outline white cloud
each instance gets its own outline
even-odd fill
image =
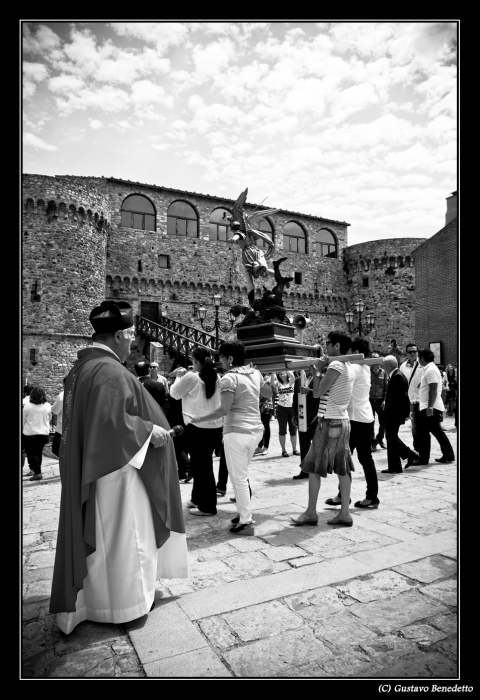
[[[36,23],[28,23],[24,25],[23,44],[24,53],[29,54],[37,54],[47,56],[50,51],[57,49],[60,45],[60,38],[55,32],[45,25],[36,25]]]
[[[155,44],[157,50],[159,54],[165,53],[170,47],[179,45],[186,40],[188,33],[188,29],[185,24],[168,22],[164,23],[128,23],[116,22],[110,24],[111,28],[120,36],[124,36],[141,39],[150,44]]]
[[[72,91],[77,91],[82,90],[86,87],[82,79],[69,75],[61,75],[51,78],[48,83],[48,86],[51,91],[55,93],[62,93]]]
[[[33,97],[37,87],[36,83],[41,82],[46,79],[48,75],[48,71],[44,64],[37,63],[23,62],[23,84],[24,90],[23,92],[25,100]]]
[[[47,143],[40,138],[29,132],[25,132],[23,135],[23,142],[24,146],[28,147],[32,147],[36,149],[51,151],[57,151],[58,147]]]
[[[104,125],[102,121],[95,119],[89,118],[88,121],[91,128],[95,130],[103,127]]]

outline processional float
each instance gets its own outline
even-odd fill
[[[287,317],[282,298],[284,289],[288,288],[293,278],[281,276],[280,264],[288,258],[283,257],[269,265],[275,251],[275,244],[266,234],[257,228],[260,219],[277,212],[279,209],[265,209],[248,214],[243,212],[248,192],[248,187],[238,198],[232,209],[232,215],[228,217],[232,236],[229,240],[240,247],[247,283],[249,306],[235,305],[229,310],[236,318],[244,314],[243,320],[235,325],[237,337],[246,347],[246,361],[263,373],[286,371],[301,370],[301,386],[305,384],[305,369],[314,364],[323,354],[320,346],[303,344],[303,333],[310,320],[300,313],[291,320]],[[382,358],[364,358],[363,353],[329,358],[331,360],[342,361],[370,365],[384,363]],[[299,430],[303,432],[307,431],[306,416],[306,395],[299,393]],[[255,297],[255,280],[273,277],[276,283],[272,290],[263,285],[263,292],[260,298]],[[257,245],[258,238],[266,243],[266,251]]]

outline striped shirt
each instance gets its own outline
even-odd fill
[[[331,361],[328,366],[328,369],[333,369],[340,374],[329,390],[325,415],[325,419],[349,419],[347,408],[352,394],[354,379],[354,373],[351,364],[347,362]]]
[[[205,385],[196,372],[188,372],[182,377],[177,377],[174,383],[170,388],[170,394],[174,400],[182,399],[182,412],[186,426],[191,423],[195,425],[195,419],[208,414],[219,408],[221,403],[220,396],[220,383],[218,377],[216,383],[215,394],[209,399],[206,398]],[[201,422],[197,427],[204,428],[217,428],[222,426],[222,418],[214,420]]]

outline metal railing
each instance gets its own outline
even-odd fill
[[[163,345],[164,351],[177,356],[178,360],[180,356],[186,361],[189,357],[191,358],[194,348],[200,346],[209,349],[214,353],[218,350],[215,336],[193,327],[186,325],[163,316],[160,317],[158,323],[137,315],[136,319],[137,334],[144,337],[148,342],[153,341],[158,342]]]

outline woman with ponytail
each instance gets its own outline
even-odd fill
[[[193,474],[193,486],[191,499],[188,503],[191,515],[212,516],[216,514],[217,493],[213,465],[213,451],[222,444],[222,418],[199,423],[199,419],[220,407],[220,398],[219,381],[213,363],[210,351],[202,347],[196,347],[193,352],[193,371],[188,371],[181,367],[176,370],[176,379],[170,390],[170,395],[175,399],[182,399],[182,412],[186,427],[186,434],[190,458],[190,464]]]

